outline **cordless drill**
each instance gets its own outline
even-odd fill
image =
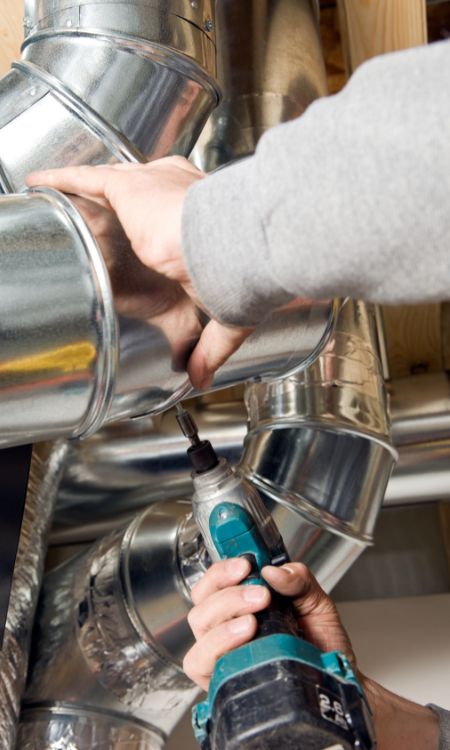
[[[201,750],[370,750],[376,747],[370,712],[363,690],[345,655],[339,652],[324,653],[303,639],[291,601],[272,591],[271,603],[267,609],[257,614],[258,630],[254,640],[223,656],[217,663],[210,682],[208,699],[193,708],[193,728]],[[197,427],[191,415],[181,407],[177,407],[177,421],[191,444],[188,453],[193,469],[192,477],[194,482],[193,513],[212,561],[243,556],[250,562],[250,573],[242,585],[267,585],[260,571],[264,565],[281,565],[289,559],[279,531],[256,489],[222,458],[218,458],[210,442],[199,439]]]

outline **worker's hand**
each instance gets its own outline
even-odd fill
[[[345,654],[356,672],[366,694],[372,713],[379,750],[439,750],[439,730],[437,716],[433,711],[394,694],[359,672],[350,640],[342,624],[334,603],[322,589],[307,567],[299,563],[289,563],[281,567],[265,567],[261,573],[273,589],[286,596],[292,597],[305,638],[323,651],[339,650]],[[252,585],[242,586],[237,585],[251,572],[248,560],[240,558],[215,563],[191,591],[194,605],[188,618],[197,642],[186,654],[183,665],[186,674],[206,691],[216,662],[221,656],[251,640],[257,631],[255,613],[267,607],[270,601],[270,592],[265,587]]]
[[[257,629],[255,613],[267,607],[270,601],[270,591],[262,586],[251,585],[241,586],[237,585],[250,573],[250,563],[242,558],[214,563],[192,590],[194,606],[187,618],[197,641],[185,657],[183,665],[186,674],[201,687],[206,690],[216,662],[224,654],[252,639]],[[351,664],[356,668],[356,659],[348,636],[341,622],[335,605],[322,589],[307,567],[299,563],[289,563],[281,567],[265,567],[262,572],[265,579],[275,591],[292,598],[305,638],[323,651],[339,650],[346,654]]]
[[[206,176],[184,158],[176,156],[162,159],[146,164],[124,164],[90,167],[72,167],[33,173],[26,179],[29,186],[47,185],[62,192],[81,196],[98,202],[115,212],[137,256],[145,266],[180,284],[196,305],[201,306],[186,269],[182,251],[182,212],[184,199],[190,186]],[[193,386],[203,388],[209,384],[215,371],[240,345],[252,330],[230,327],[213,320],[205,328],[189,359],[188,370]]]

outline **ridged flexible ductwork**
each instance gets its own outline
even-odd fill
[[[190,520],[188,503],[167,503],[154,507],[137,518],[127,527],[105,538],[84,554],[75,558],[48,575],[43,588],[35,633],[33,665],[23,710],[19,739],[20,750],[83,750],[94,747],[100,750],[161,750],[166,738],[200,691],[185,675],[178,663],[193,640],[186,620],[189,604],[189,588],[204,569],[196,527]]]
[[[0,652],[0,749],[7,750],[14,748],[21,703],[27,672],[29,652],[34,616],[42,577],[52,511],[65,459],[67,444],[62,442],[53,444],[40,444],[33,448],[23,522],[13,578],[3,646]]]

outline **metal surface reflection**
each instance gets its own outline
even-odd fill
[[[96,246],[79,215],[63,197],[51,192],[0,197],[0,260],[1,274],[0,315],[3,329],[0,369],[0,445],[11,445],[68,435],[81,435],[102,425],[112,396],[111,379],[115,367],[116,331],[115,316],[108,278]]]
[[[187,527],[189,504],[175,503],[154,508],[138,517],[127,527],[105,538],[92,548],[49,574],[45,580],[35,634],[33,663],[23,711],[21,737],[39,748],[49,746],[39,744],[60,733],[65,743],[71,735],[78,737],[77,750],[88,750],[98,718],[103,717],[99,727],[100,736],[110,739],[108,750],[122,747],[128,732],[133,733],[137,748],[158,748],[200,691],[185,675],[175,660],[183,654],[194,638],[185,619],[189,606],[188,584],[202,569],[202,560],[198,555],[197,530]],[[184,564],[180,567],[179,554],[186,551]]]
[[[377,334],[373,312],[365,303],[346,300],[341,309],[333,335],[321,356],[308,368],[289,378],[266,384],[256,383],[247,386],[246,399],[249,416],[249,433],[245,441],[240,468],[257,486],[279,502],[297,510],[323,527],[367,543],[371,541],[375,522],[396,457],[396,452],[392,446],[384,385],[377,349]]]
[[[55,437],[86,437],[108,421],[162,412],[192,391],[185,369],[188,357],[205,324],[205,318],[179,284],[148,269],[137,259],[114,214],[94,203],[79,198],[73,203],[57,192],[42,187],[24,195],[5,196],[0,199],[1,314],[7,334],[0,371],[0,397],[3,407],[0,417],[0,444],[11,445]],[[247,340],[236,355],[219,369],[213,388],[242,381],[257,374],[261,377],[281,375],[316,358],[330,336],[336,310],[334,302],[302,302],[273,314]]]
[[[256,0],[241,2],[222,0],[217,6],[217,58],[218,64],[217,77],[223,91],[223,100],[210,118],[194,152],[194,161],[207,171],[252,154],[261,135],[271,127],[301,115],[313,100],[327,93],[327,82],[318,26],[318,3],[313,0],[270,0],[262,4]]]

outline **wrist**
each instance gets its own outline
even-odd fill
[[[432,709],[401,697],[391,692],[374,681],[360,674],[359,677],[373,715],[373,720],[377,742],[377,750],[438,750],[439,742],[439,724],[438,717]]]

